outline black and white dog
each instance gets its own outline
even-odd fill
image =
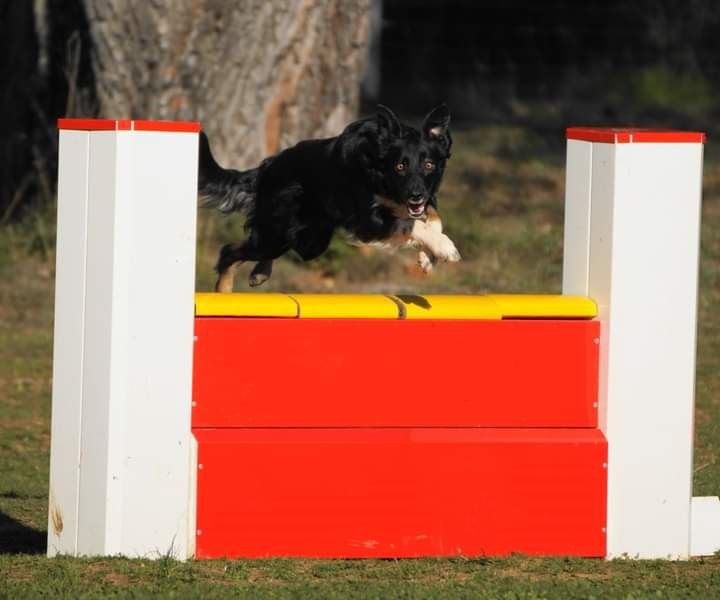
[[[225,245],[220,251],[216,291],[231,292],[233,287],[233,264],[246,261],[257,262],[248,279],[251,286],[260,285],[271,276],[273,260],[292,249],[305,260],[316,258],[326,250],[336,229],[344,230],[354,242],[392,248],[407,246],[419,249],[418,261],[424,272],[429,272],[436,261],[459,261],[460,256],[453,242],[444,234],[437,210],[437,194],[452,145],[449,129],[450,113],[443,103],[425,117],[420,131],[400,122],[390,108],[379,106],[377,116],[354,121],[337,137],[304,141],[262,161],[258,167],[247,171],[220,168],[212,156],[206,135],[202,134],[200,143],[199,192],[206,204],[225,212],[246,211],[248,238],[242,242]]]

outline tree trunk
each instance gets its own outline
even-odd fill
[[[115,118],[174,119],[200,120],[209,136],[215,153],[221,162],[242,168],[256,164],[260,159],[305,138],[335,135],[355,116],[367,52],[370,0],[272,0],[85,0],[94,47],[93,61],[102,116]]]

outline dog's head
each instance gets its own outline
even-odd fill
[[[402,124],[390,109],[380,104],[376,118],[378,133],[379,154],[384,185],[384,191],[390,201],[406,211],[409,218],[418,219],[424,217],[428,203],[433,202],[442,179],[447,159],[449,158],[452,141],[449,130],[450,114],[447,106],[443,103],[435,108],[425,117],[420,130]]]

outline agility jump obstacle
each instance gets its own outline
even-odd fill
[[[703,134],[694,132],[568,129],[563,296],[417,296],[194,293],[198,123],[61,119],[60,128],[57,259],[48,554],[198,557],[244,556],[377,557],[528,554],[686,558],[720,549],[720,500],[691,497],[698,262]]]

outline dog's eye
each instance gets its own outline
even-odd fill
[[[395,167],[396,172],[401,173],[402,173],[405,171],[406,167],[404,163],[402,162],[400,162],[396,164]]]
[[[431,161],[426,159],[423,163],[423,167],[425,171],[432,172],[435,168],[435,164]]]

